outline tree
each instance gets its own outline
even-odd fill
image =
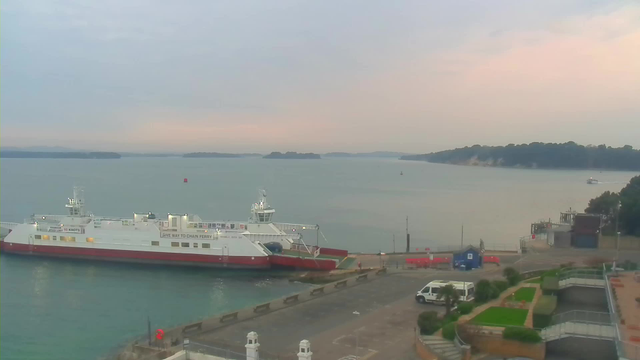
[[[451,285],[446,285],[440,289],[437,296],[437,300],[443,299],[445,307],[445,316],[451,312],[451,308],[460,300],[460,296],[457,290]]]
[[[590,200],[588,206],[585,210],[586,213],[605,215],[605,228],[603,232],[607,230],[612,231],[616,220],[616,216],[618,216],[619,226],[619,231],[632,235],[640,236],[640,176],[635,176],[630,181],[619,193],[615,193],[607,191],[595,198]],[[616,215],[618,203],[620,206],[619,213]]]
[[[503,275],[507,280],[510,286],[513,286],[519,283],[521,279],[520,273],[512,267],[508,267],[503,270]]]
[[[586,209],[585,208],[585,213],[592,214],[598,214],[606,216],[611,216],[615,214],[615,211],[619,201],[620,201],[620,195],[614,192],[606,191],[599,196],[590,200]]]
[[[621,206],[619,215],[619,219],[621,227],[627,234],[640,236],[640,176],[635,176],[620,192],[620,198]]]
[[[475,300],[478,302],[485,302],[491,300],[495,298],[499,295],[499,291],[495,288],[489,280],[484,279],[477,282],[475,286]]]

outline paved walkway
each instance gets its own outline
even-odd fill
[[[533,299],[529,307],[529,311],[526,318],[524,326],[526,327],[533,328],[533,310],[539,299],[542,295],[542,291],[539,285],[537,284],[525,284],[528,285],[533,285],[536,289],[536,291]]]

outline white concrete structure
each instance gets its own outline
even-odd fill
[[[248,333],[247,336],[247,344],[245,345],[246,351],[247,360],[259,360],[259,348],[260,344],[258,342],[258,335],[257,333],[252,331],[252,332]]]
[[[307,340],[302,340],[300,343],[299,347],[298,358],[300,360],[311,360],[312,358],[312,354],[313,354],[310,349],[310,342]]]

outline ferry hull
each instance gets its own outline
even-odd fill
[[[213,255],[184,254],[121,250],[100,249],[92,248],[78,248],[54,246],[31,245],[16,243],[7,243],[3,241],[0,246],[4,253],[11,253],[16,254],[94,260],[173,265],[243,269],[267,269],[271,267],[270,259],[266,256],[261,257],[241,256],[229,256],[225,257]]]
[[[335,260],[321,259],[306,258],[281,255],[275,255],[275,254],[270,257],[273,268],[297,270],[309,270],[330,271],[336,269],[337,264]]]

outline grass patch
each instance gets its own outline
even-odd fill
[[[474,324],[490,326],[523,326],[527,316],[528,310],[526,309],[507,308],[499,307],[490,307],[475,317],[471,320]]]
[[[519,302],[523,301],[523,300],[527,302],[532,302],[533,299],[535,295],[536,289],[537,288],[526,287],[524,287],[517,290],[514,295],[510,296],[508,300]]]

